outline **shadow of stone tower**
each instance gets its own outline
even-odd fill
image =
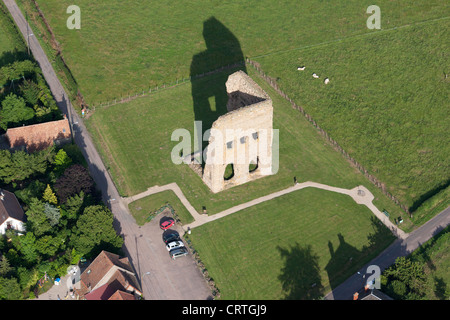
[[[203,35],[207,49],[193,56],[190,71],[195,121],[202,121],[202,132],[211,128],[213,122],[227,112],[227,107],[228,97],[225,84],[229,76],[237,70],[247,71],[245,65],[245,59],[239,41],[230,30],[214,17],[211,17],[203,22]],[[230,68],[216,74],[206,77],[198,77],[199,75],[233,64],[240,65],[235,68]],[[207,145],[206,141],[200,146],[202,150]],[[202,141],[201,137],[196,137],[197,141]]]

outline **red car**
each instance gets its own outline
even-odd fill
[[[162,230],[166,230],[173,226],[175,222],[175,220],[171,218],[169,218],[165,220],[160,223],[160,227]]]

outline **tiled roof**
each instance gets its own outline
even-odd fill
[[[89,293],[84,296],[86,300],[108,300],[115,292],[113,287],[108,284],[106,284]]]
[[[122,291],[118,290],[107,300],[136,300],[135,298],[132,294]]]
[[[48,147],[58,140],[67,139],[71,137],[71,133],[68,119],[62,119],[64,120],[54,121],[38,124],[8,129],[5,136],[8,138],[10,147],[15,148],[25,146],[29,152],[32,152],[44,149]]]
[[[8,191],[0,189],[0,226],[10,217],[16,219],[20,221],[24,221],[25,217],[24,212],[14,194]]]
[[[102,251],[81,275],[80,284],[80,289],[77,290],[80,296],[84,296],[87,298],[94,299],[98,296],[105,297],[105,293],[101,291],[109,290],[107,293],[111,294],[118,290],[129,291],[137,290],[137,293],[140,294],[140,288],[131,266],[127,258],[121,258],[117,255],[106,251]]]

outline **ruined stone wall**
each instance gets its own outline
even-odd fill
[[[215,193],[234,186],[239,185],[270,174],[272,170],[272,148],[273,108],[271,99],[251,78],[242,71],[238,71],[230,76],[226,84],[229,100],[227,105],[228,113],[218,118],[213,124],[206,153],[205,165],[203,173],[203,180],[210,188]],[[234,170],[234,176],[228,180],[224,179],[225,170],[228,164],[233,164]],[[257,168],[250,173],[250,163],[257,164]]]

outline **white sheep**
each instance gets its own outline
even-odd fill
[[[324,81],[325,84],[328,84],[330,82],[329,78],[326,78]]]
[[[312,76],[317,79],[318,78],[320,77],[315,73],[314,72]]]
[[[301,67],[298,67],[297,70],[301,71],[305,70],[305,66]]]

